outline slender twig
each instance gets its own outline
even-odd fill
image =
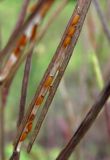
[[[41,127],[46,116],[50,106],[55,94],[60,82],[62,77],[64,73],[64,69],[62,69],[60,73],[59,71],[59,73],[51,88],[50,89],[49,94],[46,101],[44,105],[41,113],[39,117],[35,127],[33,133],[31,137],[31,139],[28,145],[27,151],[28,153],[30,152],[37,137],[39,133]],[[63,67],[65,68],[67,61],[64,65],[63,63]]]
[[[24,74],[22,84],[21,96],[19,110],[19,115],[17,125],[17,129],[18,129],[24,116],[25,110],[26,99],[28,86],[29,76],[31,64],[32,54],[32,50],[29,55],[27,57],[25,65]],[[20,156],[20,151],[17,156],[16,154],[16,159],[18,160]]]
[[[91,15],[88,17],[91,19],[88,19],[88,24],[89,38],[91,42],[92,46],[94,50],[94,51],[91,56],[91,58],[93,66],[95,73],[95,75],[99,89],[101,90],[104,86],[104,81],[101,70],[98,58],[96,54],[97,54],[97,48],[95,36],[95,34],[94,36],[95,32],[92,32],[92,38],[91,35],[91,29],[92,31],[94,27],[94,23]],[[107,127],[109,138],[110,136],[110,120],[109,109],[110,101],[109,99],[105,105],[105,109],[104,107],[106,122]]]
[[[4,121],[4,107],[2,101],[2,90],[0,87],[0,158],[1,160],[5,160],[5,156],[4,149],[5,148],[4,145],[4,139],[5,141],[4,136],[4,124],[5,126]]]
[[[8,41],[7,47],[8,48],[8,45],[9,47],[11,43],[12,45],[13,40],[17,33],[21,28],[22,24],[23,25],[25,18],[27,10],[30,0],[24,0],[22,5],[20,13],[18,19],[14,28]],[[8,50],[9,49],[4,49],[4,52],[1,52],[0,57],[0,61],[1,59],[2,58],[8,53],[10,52],[7,52]]]
[[[93,0],[96,10],[102,24],[103,29],[107,38],[109,43],[110,43],[110,31],[106,18],[103,13],[101,9],[100,4],[98,0]]]
[[[46,99],[46,94],[44,93],[48,93],[51,80],[54,80],[54,78],[56,79],[57,72],[58,73],[62,73],[62,76],[67,66],[72,54],[72,52],[75,46],[79,36],[87,13],[90,3],[89,1],[85,1],[85,3],[81,0],[77,4],[72,16],[64,33],[60,43],[55,54],[52,59],[39,85],[36,93],[30,105],[29,106],[28,110],[20,126],[15,142],[13,155],[15,155],[21,148],[21,144],[22,144],[24,140],[24,135],[25,137],[25,139],[30,131],[30,123],[32,127],[33,117],[34,116],[35,118],[37,108],[41,105],[44,99],[45,97]],[[75,28],[75,32],[72,32],[71,37],[70,39],[69,30],[71,26],[74,30]],[[69,38],[70,42],[68,43],[67,39]],[[48,79],[49,77],[49,82],[47,81]],[[57,77],[58,79],[60,78],[58,77]],[[51,77],[52,75],[52,79]]]
[[[110,95],[110,81],[109,81],[102,91],[94,104],[91,108],[82,122],[73,136],[69,142],[66,146],[61,152],[57,158],[55,159],[58,160],[65,160],[63,159],[67,160],[70,156],[71,154],[79,143],[81,139],[83,139],[84,136],[87,132],[97,117],[99,113],[103,107]]]
[[[46,0],[44,1],[40,4],[39,3],[42,1],[38,1],[38,4],[35,5],[38,9],[38,12],[36,9],[36,13],[32,20],[28,26],[25,31],[21,36],[17,43],[16,48],[15,46],[14,50],[10,56],[8,60],[4,66],[4,67],[1,72],[0,77],[0,83],[3,84],[5,80],[9,77],[8,76],[12,75],[11,73],[13,68],[15,68],[15,66],[24,52],[22,52],[30,46],[34,47],[35,42],[33,41],[35,41],[36,33],[40,23],[45,16],[48,11],[53,3],[54,3],[54,0]],[[26,48],[26,47],[29,43],[29,46]]]
[[[64,0],[63,3],[61,1],[61,5],[60,3],[58,7],[51,16],[48,21],[45,25],[37,35],[36,39],[28,49],[28,50],[25,51],[24,54],[18,61],[15,65],[13,69],[12,70],[11,74],[9,75],[4,83],[4,85],[9,85],[6,83],[10,83],[13,79],[19,67],[23,61],[24,61],[31,50],[35,48],[34,47],[36,44],[36,42],[38,46],[39,43],[45,35],[48,29],[52,23],[54,20],[55,22],[55,18],[57,18],[59,14],[59,12],[61,12],[64,7],[65,5],[66,7],[66,5],[68,1],[69,0]]]
[[[25,65],[24,74],[23,81],[22,82],[22,86],[21,95],[20,104],[19,108],[20,108],[19,112],[19,116],[18,123],[17,124],[19,128],[19,124],[20,125],[24,115],[25,111],[25,105],[26,101],[27,91],[28,86],[29,76],[31,64],[32,54],[32,50],[29,55],[27,57]]]
[[[73,126],[75,129],[75,125],[77,120],[74,110],[74,106],[68,94],[68,91],[67,91],[64,78],[63,78],[60,84],[59,89],[60,92],[63,99],[65,106],[64,104],[65,108],[65,111],[67,116],[69,127],[70,125],[70,132],[74,131],[73,130]]]
[[[13,49],[15,45],[16,47],[16,44],[18,40],[22,34],[26,29],[28,26],[29,28],[29,26],[34,18],[35,18],[37,13],[38,13],[39,9],[43,2],[44,3],[46,0],[45,1],[41,0],[39,0],[38,3],[38,4],[33,12],[28,18],[25,22],[20,28],[17,32],[16,35],[16,37],[15,35],[11,41],[9,40],[3,50],[1,51],[0,55],[0,59],[1,61],[1,56],[7,53],[8,52],[9,53],[10,51],[10,54]]]
[[[41,31],[38,36],[38,41],[42,41],[41,40],[46,32],[47,32],[48,28],[49,28],[53,21],[55,21],[55,20],[64,8],[67,4],[69,0],[63,0],[63,3],[62,1],[53,13],[46,24],[45,25],[41,30]]]
[[[5,152],[4,147],[5,149],[4,142],[5,138],[4,137],[4,124],[5,126],[4,119],[4,107],[5,103],[3,103],[3,99],[2,96],[3,96],[2,92],[2,88],[0,86],[0,159],[5,160]],[[1,28],[2,28],[0,23],[0,49],[2,48],[2,29]],[[0,66],[1,68],[1,63]]]
[[[0,21],[0,51],[2,47],[2,25]]]
[[[44,18],[44,14],[45,16],[47,12],[51,6],[53,4],[54,0],[46,0],[48,1],[43,1],[45,2],[44,5],[44,9],[42,13],[44,13],[43,16]],[[17,158],[17,154],[18,155],[20,154],[17,152],[15,152],[15,149],[10,159],[12,160],[13,158],[13,160]],[[30,49],[32,52],[34,47],[35,42],[33,40],[33,44],[32,42]],[[48,2],[48,7],[46,6],[46,2]],[[28,55],[30,52],[31,51],[28,51]],[[40,0],[39,2],[41,2]],[[42,4],[43,4],[43,3],[42,2]],[[42,6],[42,8],[43,8],[43,7]],[[45,8],[46,7],[48,8]],[[42,10],[41,9],[41,11],[42,11]]]
[[[76,37],[74,37],[73,43],[69,50],[67,50],[67,57],[65,57],[65,59],[62,65],[61,73],[59,73],[54,82],[52,86],[53,86],[49,93],[49,94],[45,103],[43,107],[43,109],[38,121],[34,130],[34,132],[32,136],[32,138],[29,144],[28,148],[28,152],[30,152],[32,146],[39,132],[40,128],[47,113],[50,105],[54,96],[55,93],[57,89],[61,79],[63,75],[68,63],[72,53],[73,48],[74,48],[79,35],[84,21],[84,19],[86,15],[87,11],[84,10],[85,12],[82,11],[83,14],[81,14],[81,21],[79,22],[80,24],[80,26]],[[85,8],[87,7],[87,9],[89,5],[90,4],[86,3],[86,7]],[[75,10],[76,11],[77,9],[77,5]],[[73,15],[76,14],[74,11]]]
[[[98,59],[95,53],[93,53],[92,56],[92,60],[93,66],[95,73],[95,75],[99,89],[101,90],[103,87],[104,86],[104,82],[102,74],[99,63]],[[110,109],[109,108],[110,104],[110,100],[109,98],[105,105],[104,109],[105,113],[106,124],[109,138],[110,138],[110,113],[109,115]]]

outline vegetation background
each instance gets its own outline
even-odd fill
[[[110,42],[108,42],[99,18],[95,9],[94,5],[92,4],[89,12],[86,19],[81,35],[75,48],[75,50],[62,81],[60,86],[57,91],[48,114],[43,125],[37,140],[30,155],[26,153],[24,148],[21,157],[22,160],[26,159],[26,160],[30,159],[49,160],[55,159],[55,158],[70,138],[70,136],[76,129],[87,112],[89,108],[93,103],[100,90],[100,86],[101,80],[97,81],[97,75],[96,77],[97,68],[100,68],[105,82],[109,78],[110,72],[110,60],[109,47]],[[58,45],[67,23],[71,15],[75,5],[75,2],[69,1],[67,5],[58,17],[53,22],[51,26],[49,26],[47,33],[39,44],[40,45],[36,45],[35,52],[32,59],[32,63],[30,76],[28,89],[27,104],[30,103],[33,96],[46,68],[52,57]],[[105,111],[102,111],[100,115],[92,127],[89,131],[86,136],[77,148],[71,158],[75,160],[78,159],[83,160],[87,159],[92,160],[106,160],[110,159],[110,134],[108,133],[106,121]],[[5,150],[7,158],[11,155],[12,149],[12,142],[14,138],[16,131],[16,123],[18,116],[18,109],[21,91],[21,87],[23,75],[24,64],[22,64],[19,69],[15,77],[10,90],[7,103],[5,109],[5,134]],[[0,2],[0,27],[2,44],[2,48],[4,47],[12,31],[15,24],[21,8],[22,0],[4,0]],[[100,4],[103,12],[110,28],[110,19],[109,0],[104,1],[100,0]],[[69,107],[68,106],[68,101],[72,105],[72,109],[74,114],[73,119],[73,129],[74,130],[70,131],[71,126],[68,120]],[[52,12],[55,8],[59,6],[60,0],[57,1],[47,16],[42,24],[42,27],[46,23]],[[95,49],[93,43],[95,43],[96,47]],[[66,99],[65,96],[65,91],[66,93]],[[32,3],[36,1],[33,0]],[[92,40],[90,39],[95,38]]]

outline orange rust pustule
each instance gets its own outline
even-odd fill
[[[42,103],[44,99],[44,97],[42,95],[38,97],[35,103],[37,106],[42,104]]]
[[[42,7],[41,11],[40,9],[40,14],[41,16],[45,16],[46,13],[54,1],[55,0],[48,0]]]
[[[64,41],[63,46],[65,49],[71,42],[71,37],[67,36]]]
[[[80,18],[81,17],[77,14],[76,14],[73,19],[71,25],[76,25],[78,22]]]
[[[29,118],[29,121],[33,121],[35,117],[34,113],[33,115],[32,113]]]
[[[21,46],[25,46],[27,41],[27,39],[26,35],[23,34],[19,40],[17,46],[14,50],[14,54],[18,57],[21,50]]]
[[[37,29],[37,25],[34,25],[32,29],[32,33],[30,39],[30,41],[34,41],[36,36]]]
[[[18,46],[22,47],[20,46],[25,46],[27,41],[27,38],[25,34],[23,34],[19,40],[18,45]]]
[[[28,131],[28,133],[31,131],[32,127],[32,121],[29,121],[26,127]]]
[[[28,134],[28,132],[23,132],[20,138],[20,142],[24,141],[26,138]]]
[[[68,36],[72,37],[74,35],[76,28],[74,26],[70,26],[68,30],[68,34],[67,32]]]
[[[29,7],[28,12],[32,14],[34,11],[35,13],[36,7],[36,5],[34,3],[33,5]]]
[[[14,51],[14,54],[17,58],[19,55],[20,51],[20,47],[16,47]]]
[[[44,87],[47,88],[50,86],[53,80],[53,77],[52,76],[48,76],[44,84]]]

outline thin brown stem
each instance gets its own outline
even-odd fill
[[[44,35],[47,31],[50,26],[53,22],[54,20],[55,22],[55,20],[64,8],[67,4],[68,2],[68,0],[63,0],[63,3],[62,1],[56,9],[51,16],[48,21],[42,29],[38,36],[38,41],[40,41],[44,36]]]
[[[100,66],[98,59],[98,58],[95,54],[99,55],[98,54],[98,52],[96,43],[95,34],[95,30],[93,33],[93,28],[95,28],[94,26],[94,22],[92,16],[90,15],[88,19],[88,33],[89,33],[88,35],[91,43],[94,50],[93,57],[94,55],[95,61],[96,62],[98,63],[94,63],[93,67],[94,67],[96,78],[98,85],[99,89],[101,90],[104,85],[104,81],[103,76],[101,71]],[[108,101],[105,105],[104,112],[105,110],[105,116],[107,129],[109,138],[110,138],[110,116],[109,112],[110,112],[109,106],[109,102]]]
[[[0,158],[1,160],[5,160],[5,152],[4,139],[5,141],[4,134],[4,124],[5,126],[4,121],[4,107],[2,101],[2,90],[0,87]]]
[[[65,110],[67,117],[68,123],[70,127],[70,132],[74,131],[73,130],[73,125],[74,127],[75,129],[75,125],[76,123],[75,122],[77,121],[74,110],[74,105],[71,100],[69,94],[68,96],[68,91],[67,91],[65,83],[64,78],[63,78],[60,84],[59,89],[60,92],[64,102]]]
[[[32,50],[27,57],[25,65],[24,74],[22,83],[21,96],[19,108],[19,115],[17,125],[17,129],[18,129],[20,125],[25,113],[25,108],[26,100],[28,85],[29,77],[31,64],[32,54]],[[20,156],[20,151],[17,155],[16,153],[16,159],[19,160]]]
[[[105,15],[103,13],[103,11],[101,9],[100,4],[98,0],[93,0],[97,13],[99,17],[104,31],[109,43],[110,43],[110,31]]]
[[[8,41],[7,47],[6,48],[5,46],[4,52],[1,52],[0,57],[0,61],[5,55],[6,57],[6,54],[10,53],[6,51],[8,51],[8,49],[5,49],[8,48],[8,46],[10,46],[13,41],[14,37],[16,37],[16,36],[18,32],[21,28],[24,22],[27,11],[28,6],[30,2],[30,0],[24,0],[22,5],[20,13],[18,19],[14,28]]]
[[[5,146],[4,141],[5,139],[4,134],[5,136],[4,131],[5,126],[4,119],[4,109],[5,103],[3,103],[3,97],[1,96],[3,96],[2,92],[2,88],[0,86],[0,159],[5,160]],[[2,28],[0,23],[0,50],[2,47]],[[1,63],[0,66],[1,68]]]
[[[31,64],[32,54],[32,50],[27,57],[25,65],[24,74],[22,84],[21,96],[19,110],[20,108],[19,112],[19,116],[17,125],[18,125],[19,128],[19,124],[20,126],[22,120],[24,116],[25,110],[25,106],[27,93],[28,85],[29,77]]]
[[[28,26],[29,26],[31,21],[34,19],[40,8],[42,4],[43,3],[47,0],[44,1],[40,0],[38,2],[38,4],[36,8],[32,14],[31,14],[25,22],[26,23],[22,23],[24,24],[18,29],[16,35],[12,38],[14,39],[8,40],[8,41],[6,45],[2,51],[1,50],[0,56],[0,60],[3,60],[1,59],[2,57],[2,56],[8,53],[11,53],[12,49],[13,51],[14,45],[15,47],[18,40],[21,35],[25,30],[27,27]]]
[[[61,152],[57,158],[55,159],[58,160],[65,160],[63,159],[67,160],[70,156],[71,154],[84,136],[92,125],[93,123],[96,119],[98,115],[102,109],[103,107],[110,95],[110,81],[109,81],[102,91],[94,104],[91,108],[82,122],[69,142],[66,146]]]
[[[65,59],[61,67],[61,69],[58,74],[53,84],[46,101],[43,107],[42,112],[40,116],[38,121],[37,122],[33,135],[28,147],[28,152],[30,152],[32,146],[40,130],[41,126],[48,111],[50,105],[52,101],[58,87],[62,77],[65,71],[72,54],[72,52],[75,46],[81,31],[84,21],[86,15],[88,10],[88,8],[90,4],[90,2],[85,2],[85,5],[83,9],[83,4],[82,2],[82,6],[83,10],[82,9],[81,19],[77,32],[77,33],[73,38],[72,44],[71,44],[67,50]],[[51,62],[44,76],[42,81],[41,82],[40,86],[42,86],[43,81],[45,81],[45,77],[48,73],[51,68]],[[74,16],[74,14],[76,14],[77,9],[78,5],[76,5],[75,11],[74,11],[72,16]],[[60,51],[60,48],[62,44],[61,42],[59,48],[58,46],[58,50],[56,53],[58,54],[59,52],[58,51]],[[52,62],[54,63],[55,59],[57,55],[56,54],[53,58]],[[65,30],[64,36],[66,36],[66,32]],[[70,22],[68,25],[69,26]]]
[[[63,3],[61,1],[61,5],[60,3],[58,7],[51,16],[46,24],[37,35],[36,40],[37,41],[34,41],[30,47],[29,46],[28,50],[25,51],[24,54],[18,61],[15,65],[13,69],[12,70],[11,74],[9,75],[4,83],[4,85],[8,85],[6,84],[11,82],[9,81],[12,81],[21,63],[24,61],[31,50],[35,48],[34,47],[36,44],[36,42],[38,46],[39,43],[45,35],[48,29],[52,23],[54,20],[55,22],[55,20],[61,12],[63,9],[65,5],[66,7],[66,5],[68,1],[69,0],[64,0]]]

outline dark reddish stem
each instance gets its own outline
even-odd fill
[[[102,109],[104,105],[108,99],[110,95],[110,80],[105,87],[99,96],[96,101],[87,114],[85,118],[82,122],[77,130],[69,142],[66,146],[61,152],[57,158],[55,159],[58,160],[65,160],[63,159],[67,160],[75,149],[76,147],[83,138],[89,129],[92,125],[93,123],[96,119],[98,115]]]

